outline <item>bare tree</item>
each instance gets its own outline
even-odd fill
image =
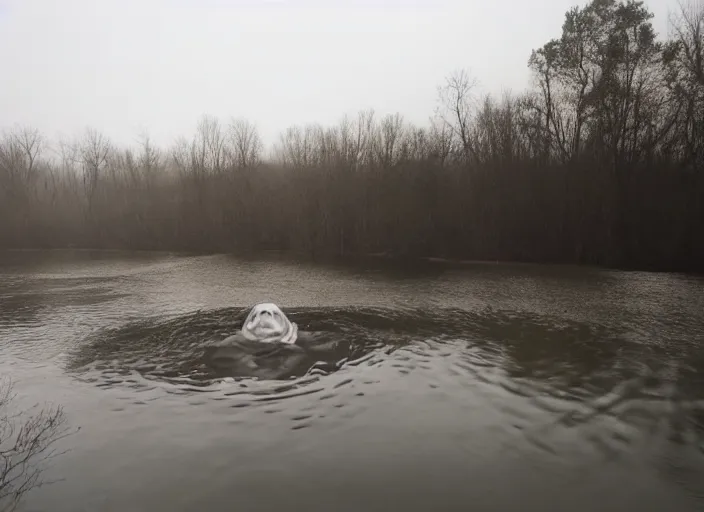
[[[36,176],[37,162],[45,145],[45,140],[38,130],[25,127],[18,127],[5,133],[0,143],[0,182],[13,197],[24,202],[28,201]]]
[[[682,56],[681,61],[682,65],[692,79],[704,86],[704,3],[691,1],[687,3],[678,2],[679,12],[670,16],[670,24],[675,40],[682,50]]]
[[[450,74],[446,79],[446,84],[438,89],[440,105],[436,112],[437,116],[445,122],[452,130],[459,142],[464,160],[469,161],[475,157],[475,149],[471,137],[472,114],[475,100],[473,94],[478,82],[475,78],[471,78],[467,70],[459,70]]]
[[[171,160],[181,178],[186,177],[194,165],[192,154],[192,144],[183,136],[179,136],[175,141],[170,151]]]
[[[40,480],[43,463],[60,454],[55,448],[56,443],[71,434],[71,430],[66,425],[66,418],[61,407],[51,407],[42,409],[21,421],[22,413],[13,413],[10,408],[13,399],[12,384],[6,378],[0,381],[0,512],[9,512],[15,509],[19,503],[28,492],[46,483]]]
[[[81,204],[83,199],[81,188],[81,181],[77,169],[81,163],[81,144],[77,141],[63,138],[58,141],[57,146],[54,150],[58,158],[58,162],[50,167],[57,187],[61,187],[63,192],[70,196],[74,204]]]
[[[302,127],[297,125],[290,127],[281,135],[279,144],[277,148],[278,159],[285,165],[290,165],[294,167],[302,168],[314,166],[320,163],[321,152],[319,151],[320,147],[322,129],[319,125],[309,124]]]
[[[437,161],[443,167],[450,157],[453,147],[453,132],[451,126],[436,116],[430,119],[430,134],[429,132],[430,155],[432,159]]]
[[[159,169],[162,162],[162,155],[160,149],[154,146],[151,142],[151,138],[147,132],[143,132],[139,138],[139,143],[142,148],[142,150],[138,158],[138,164],[141,169],[148,186],[152,186],[155,172]]]
[[[198,161],[200,166],[207,172],[221,173],[225,169],[226,155],[226,137],[223,132],[219,119],[207,115],[202,117],[198,125],[194,146],[195,153],[199,156]]]
[[[81,161],[83,168],[83,182],[87,203],[87,214],[90,218],[93,211],[96,193],[101,175],[107,167],[108,159],[112,146],[107,137],[93,128],[88,128],[80,148]]]
[[[684,156],[684,167],[699,168],[704,162],[704,3],[691,1],[687,4],[679,3],[679,12],[670,16],[670,27],[673,37],[666,47],[664,59],[669,72],[670,89],[678,107],[678,122],[673,139],[669,145]]]
[[[399,113],[387,115],[381,119],[379,126],[375,129],[374,148],[375,156],[382,168],[389,168],[396,164],[401,156],[401,146],[404,135],[404,119]]]
[[[348,115],[344,115],[335,129],[334,127],[336,157],[339,165],[346,170],[352,170],[355,168],[358,156],[358,149],[357,140],[355,134],[356,123]]]
[[[22,127],[13,132],[10,136],[22,154],[24,161],[22,180],[27,184],[32,181],[36,172],[36,166],[37,160],[45,146],[45,140],[38,130],[26,127]]]
[[[228,129],[229,144],[229,148],[233,165],[237,168],[250,168],[255,167],[260,164],[263,145],[256,126],[244,118],[232,119]]]
[[[358,111],[357,120],[355,124],[356,132],[354,136],[353,146],[355,150],[354,166],[356,170],[361,166],[370,166],[374,161],[375,116],[375,111],[372,109]]]

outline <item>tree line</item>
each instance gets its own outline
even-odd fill
[[[426,126],[414,126],[398,114],[378,116],[370,109],[343,118],[334,126],[309,125],[289,127],[266,152],[254,122],[236,117],[225,123],[211,116],[202,117],[192,138],[181,138],[167,149],[156,148],[145,134],[136,148],[117,147],[101,132],[89,128],[80,140],[64,140],[52,145],[38,130],[19,126],[5,132],[0,142],[0,248],[79,247],[203,251],[282,249],[317,255],[385,254],[491,260],[571,263],[665,270],[702,270],[704,266],[704,132],[704,6],[683,3],[669,21],[671,36],[659,38],[652,27],[652,14],[642,1],[595,0],[566,12],[561,36],[532,51],[528,60],[533,82],[524,93],[478,96],[475,79],[465,71],[452,72],[438,89],[438,106]]]

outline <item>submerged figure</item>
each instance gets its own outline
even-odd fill
[[[292,323],[275,303],[260,303],[253,307],[243,324],[241,332],[242,336],[250,341],[271,342],[278,342],[292,344],[296,343],[298,332],[298,327],[296,323]]]
[[[272,303],[260,303],[253,307],[243,323],[241,331],[222,340],[208,345],[204,355],[206,363],[222,376],[258,377],[268,379],[280,379],[306,370],[300,367],[307,364],[307,358],[304,349],[296,344],[298,337],[298,327],[296,323],[291,322],[279,307]]]

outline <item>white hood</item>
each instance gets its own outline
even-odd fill
[[[268,342],[279,342],[291,344],[296,342],[298,329],[296,324],[291,322],[276,304],[270,303],[261,303],[254,306],[245,320],[242,327],[242,334],[245,338],[253,341]]]

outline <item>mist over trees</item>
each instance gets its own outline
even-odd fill
[[[35,129],[19,126],[5,132],[0,141],[0,248],[77,247],[211,251],[278,249],[333,255],[372,253],[476,259],[577,263],[669,270],[702,270],[704,266],[704,146],[704,6],[684,3],[670,20],[670,36],[660,39],[651,25],[652,15],[642,1],[595,0],[566,13],[561,35],[529,53],[533,82],[525,93],[478,96],[474,78],[464,71],[451,72],[438,89],[438,107],[425,126],[413,126],[400,114],[377,116],[372,109],[341,118],[335,126],[308,125],[288,127],[269,151],[264,148],[254,122],[234,117],[226,122],[204,115],[191,139],[182,138],[169,148],[156,148],[145,134],[136,148],[120,148],[96,129],[88,129],[80,140],[51,142]]]

